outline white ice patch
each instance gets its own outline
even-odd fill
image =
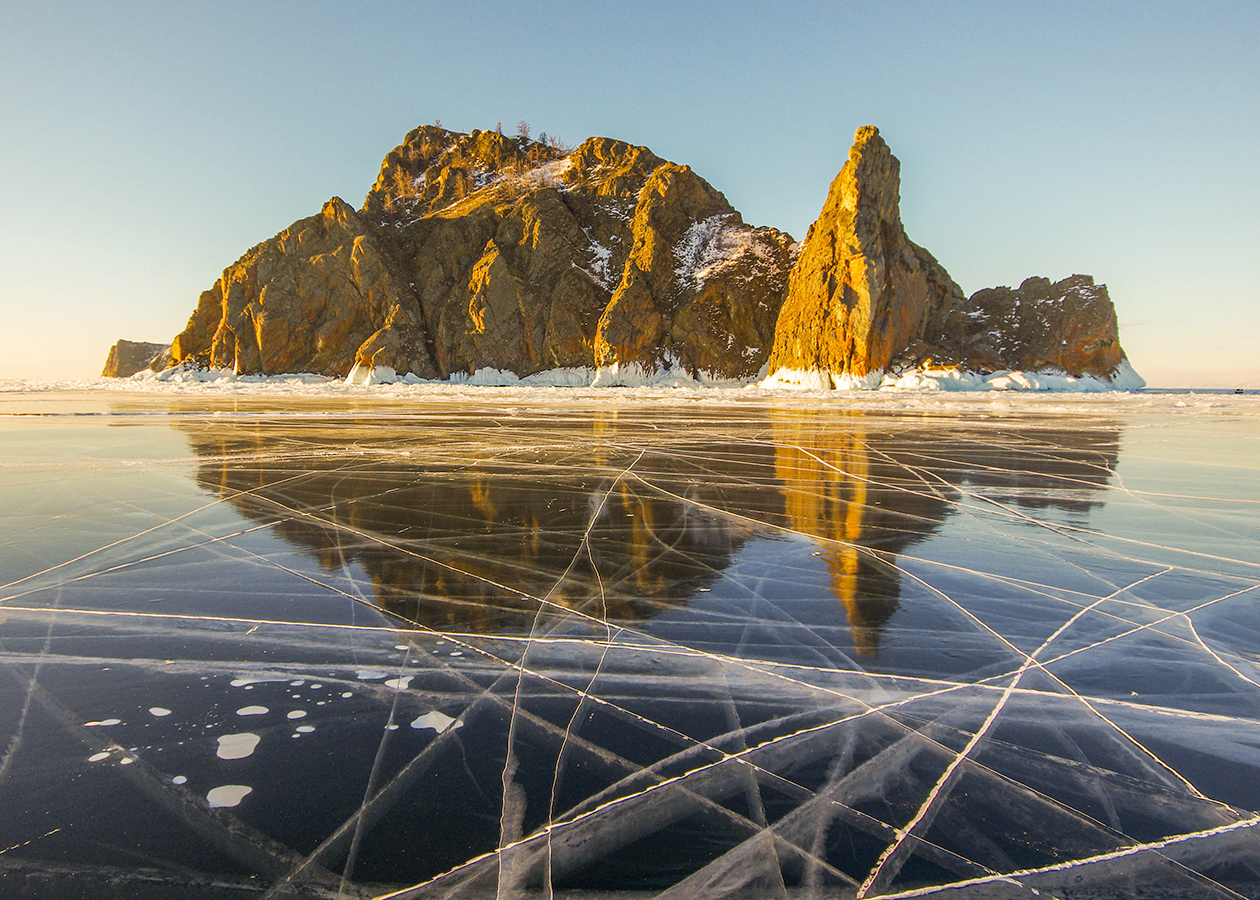
[[[218,747],[216,754],[220,759],[229,760],[245,758],[251,756],[260,741],[260,737],[253,733],[236,733],[217,737]]]
[[[151,707],[148,711],[150,714],[156,717],[163,717],[171,715],[171,710],[161,707]]]
[[[98,762],[107,759],[111,754],[108,752],[98,752],[88,758],[88,762]]]
[[[83,727],[106,727],[121,724],[121,720],[116,718],[109,718],[104,720],[85,722]]]
[[[180,775],[171,778],[172,783],[176,785],[184,785],[187,781],[187,777]]]
[[[690,282],[697,288],[702,287],[706,281],[734,265],[738,259],[746,254],[755,255],[758,267],[777,268],[777,262],[765,245],[754,236],[753,229],[737,223],[733,214],[718,214],[690,225],[674,250],[676,265],[675,273],[679,280]]]
[[[314,726],[307,725],[298,726],[295,730],[301,733],[312,733],[316,730]]]
[[[848,373],[839,373],[816,369],[800,370],[782,368],[777,370],[762,381],[758,386],[767,389],[783,388],[797,390],[824,391],[835,390],[847,391],[856,390],[877,390],[885,377],[882,371],[871,372],[861,376]]]
[[[1125,359],[1111,379],[1089,376],[1073,376],[1060,372],[999,371],[986,375],[954,367],[944,368],[913,369],[895,375],[877,371],[862,376],[818,370],[779,369],[760,382],[757,387],[768,389],[788,389],[812,391],[824,391],[939,392],[943,391],[964,392],[1020,391],[1074,393],[1139,390],[1146,384]]]
[[[378,366],[372,367],[362,364],[356,364],[346,376],[345,383],[349,385],[360,385],[393,384],[399,381],[398,373],[390,366]]]
[[[398,690],[407,690],[414,676],[401,676],[401,677],[390,679],[384,682],[385,686]]]
[[[251,716],[267,714],[269,710],[267,707],[255,705],[250,705],[237,710],[236,713],[239,716]]]
[[[246,796],[252,792],[252,787],[241,785],[223,785],[210,790],[206,797],[210,807],[215,808],[229,808],[237,806]]]
[[[462,724],[453,718],[437,711],[431,711],[410,722],[413,729],[435,729],[439,734],[444,732],[454,724],[454,728],[458,729]]]
[[[287,679],[277,676],[239,676],[230,682],[230,685],[234,687],[244,687],[262,683],[282,681]]]
[[[649,370],[638,364],[550,369],[522,377],[507,369],[481,368],[472,373],[454,372],[445,380],[428,380],[410,373],[403,375],[375,368],[370,374],[361,369],[351,378],[339,379],[310,375],[214,377],[211,371],[175,384],[153,378],[99,379],[44,383],[0,381],[0,394],[8,390],[35,391],[88,390],[178,393],[331,397],[360,396],[468,398],[481,395],[480,388],[498,388],[524,391],[547,387],[549,400],[579,399],[582,389],[631,388],[642,390],[699,390],[746,387],[805,390],[878,390],[891,393],[955,391],[1002,391],[1080,393],[1139,391],[1145,384],[1126,359],[1111,378],[1077,377],[1051,372],[998,372],[988,376],[946,369],[914,370],[885,378],[879,373],[858,377],[817,370],[779,369],[767,377],[764,372],[751,378],[725,379],[706,372],[690,373],[673,364]],[[288,680],[277,676],[239,676],[231,685],[248,688],[259,682]],[[742,401],[745,397],[730,395],[730,401]],[[560,394],[560,388],[574,393]],[[721,399],[711,394],[706,399]]]
[[[287,718],[291,720],[304,718],[307,714],[307,712],[303,710],[294,710],[287,713]]]

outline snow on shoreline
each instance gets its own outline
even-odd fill
[[[862,376],[832,373],[819,370],[799,370],[781,369],[761,382],[760,387],[817,390],[832,388],[842,391],[870,390],[889,391],[1021,391],[1071,393],[1091,393],[1117,391],[1137,391],[1146,387],[1146,383],[1126,359],[1122,361],[1111,380],[1093,376],[1074,376],[1059,372],[998,371],[987,375],[955,368],[916,369],[897,375],[875,372]]]
[[[0,382],[0,390],[82,389],[89,390],[112,386],[123,389],[199,386],[237,390],[253,386],[261,390],[344,393],[345,389],[382,387],[442,389],[455,387],[575,389],[639,389],[839,395],[921,393],[1097,393],[1141,391],[1146,383],[1125,360],[1111,380],[1090,376],[1077,377],[1058,372],[1001,371],[985,375],[952,368],[914,370],[896,375],[875,372],[861,377],[820,371],[779,370],[770,376],[764,370],[749,380],[724,379],[705,372],[691,373],[675,362],[660,370],[646,370],[637,362],[624,366],[557,368],[522,377],[509,370],[483,368],[471,373],[455,372],[446,380],[425,379],[410,373],[401,375],[388,366],[357,366],[343,379],[312,374],[238,375],[227,369],[190,369],[179,366],[156,373],[147,370],[127,379],[93,379],[75,382]]]
[[[328,404],[327,413],[340,401],[397,403],[434,402],[464,407],[530,404],[550,408],[590,408],[611,406],[725,406],[743,404],[878,411],[960,414],[984,417],[1033,413],[1059,415],[1206,415],[1260,421],[1260,391],[1237,395],[1222,389],[1121,389],[1117,384],[1038,373],[998,373],[988,376],[942,369],[849,384],[847,390],[834,389],[830,373],[778,373],[742,382],[693,377],[680,368],[648,374],[637,366],[600,370],[585,368],[555,370],[521,378],[509,371],[483,369],[471,374],[460,373],[445,381],[428,381],[385,368],[361,370],[348,379],[308,374],[238,376],[228,370],[167,370],[161,373],[145,372],[127,379],[99,378],[50,381],[0,379],[0,403],[39,402],[41,395],[56,403],[59,395],[114,397],[181,398],[190,400],[253,399],[283,411],[285,403],[302,403],[291,411],[297,413],[311,402]],[[10,405],[0,415],[22,407]]]
[[[410,374],[401,376],[387,367],[357,370],[345,379],[311,374],[239,376],[228,370],[188,370],[177,367],[160,373],[144,372],[127,379],[97,378],[70,380],[0,380],[0,396],[13,400],[45,394],[121,394],[160,397],[246,397],[402,401],[428,399],[460,403],[534,402],[552,405],[664,404],[788,403],[795,407],[843,406],[858,409],[949,409],[1080,413],[1128,409],[1260,417],[1255,390],[1239,397],[1226,390],[1142,389],[1142,380],[1125,364],[1113,382],[1048,373],[1001,372],[986,376],[942,368],[866,379],[835,380],[831,373],[782,371],[741,382],[690,374],[680,367],[649,373],[638,366],[558,369],[521,378],[511,371],[488,369],[456,374],[446,381],[427,381]]]
[[[897,375],[874,373],[860,377],[817,371],[780,370],[768,377],[764,369],[757,377],[740,381],[714,377],[704,372],[690,373],[678,365],[650,372],[639,365],[553,369],[523,377],[508,370],[482,368],[471,374],[460,372],[443,381],[423,379],[412,374],[398,375],[392,368],[356,366],[345,379],[306,373],[275,375],[238,375],[227,369],[190,369],[178,366],[159,372],[145,371],[126,379],[98,378],[60,381],[0,380],[0,393],[62,391],[112,391],[175,393],[234,393],[358,395],[386,392],[392,395],[461,392],[481,388],[603,393],[612,388],[659,393],[722,395],[732,399],[755,396],[805,396],[843,400],[911,395],[1011,393],[1016,394],[1096,394],[1141,392],[1146,383],[1125,360],[1112,380],[1089,376],[1075,377],[1061,373],[1003,371],[986,375],[954,369],[915,370]]]

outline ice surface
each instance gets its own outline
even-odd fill
[[[0,890],[44,896],[347,897],[1258,897],[1260,888],[1260,398],[1214,394],[994,394],[888,391],[866,396],[804,391],[534,388],[310,383],[136,384],[113,391],[9,393],[0,405],[0,651]]]
[[[380,396],[387,388],[389,396],[449,395],[466,387],[563,388],[580,397],[582,389],[633,388],[642,390],[699,391],[735,402],[741,389],[765,395],[811,393],[825,396],[833,390],[857,394],[864,400],[872,393],[930,396],[938,392],[1004,392],[1091,393],[1141,390],[1147,384],[1125,359],[1111,378],[1073,376],[1060,372],[999,371],[985,375],[952,368],[931,367],[896,373],[872,372],[860,376],[816,370],[779,369],[772,373],[763,371],[750,378],[733,380],[704,371],[690,371],[671,359],[662,367],[645,369],[641,364],[559,368],[522,376],[507,369],[481,368],[471,373],[454,371],[447,380],[427,380],[411,373],[401,374],[391,367],[356,364],[343,380],[314,374],[238,375],[230,369],[194,369],[181,365],[159,372],[144,371],[128,379],[92,379],[45,382],[0,380],[0,394],[79,391],[112,393],[123,390],[141,393],[246,394],[321,396]],[[703,278],[715,272],[714,264],[687,277]],[[598,258],[605,247],[592,249]]]

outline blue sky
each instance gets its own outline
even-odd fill
[[[1122,345],[1152,385],[1260,385],[1260,3],[539,3],[221,3],[190,9],[167,3],[4,4],[0,15],[0,378],[96,375],[114,339],[167,340],[182,328],[198,297],[236,257],[337,195],[359,206],[386,152],[414,125],[436,121],[460,131],[527,122],[572,144],[594,134],[648,145],[660,156],[690,165],[723,193],[751,224],[771,224],[801,238],[820,208],[858,125],[876,124],[902,163],[902,214],[909,237],[932,251],[967,292],[1032,276],[1087,273],[1108,284],[1120,318]]]

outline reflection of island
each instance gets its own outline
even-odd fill
[[[775,473],[782,486],[787,521],[791,529],[820,538],[820,549],[829,567],[831,591],[845,608],[855,649],[859,654],[876,654],[881,629],[897,609],[902,582],[893,562],[896,555],[933,532],[950,512],[961,487],[980,489],[993,501],[1041,511],[1055,509],[1080,518],[1101,501],[1099,489],[1105,486],[1118,458],[1118,431],[1110,429],[1082,432],[1018,428],[977,430],[973,423],[940,421],[923,427],[863,414],[804,410],[771,414],[775,452]]]
[[[528,442],[511,450],[489,446],[456,448],[402,431],[366,435],[354,428],[321,436],[314,445],[296,428],[238,427],[189,430],[195,452],[202,458],[197,480],[251,519],[270,521],[285,540],[311,550],[329,573],[351,569],[356,562],[371,579],[376,603],[392,612],[434,628],[491,633],[529,631],[541,597],[551,604],[615,622],[636,622],[682,603],[729,565],[731,554],[758,530],[617,476],[638,453],[600,451],[589,438],[558,451]],[[701,504],[720,500],[701,485],[671,482]]]
[[[682,421],[662,413],[621,422],[614,411],[579,420],[513,425],[481,438],[467,421],[379,424],[364,422],[312,429],[290,424],[185,426],[200,463],[197,480],[252,520],[270,521],[285,540],[311,551],[328,572],[366,573],[379,606],[431,628],[492,633],[529,631],[542,598],[564,609],[619,623],[640,621],[684,602],[716,579],[748,539],[788,530],[815,538],[829,570],[830,590],[843,605],[858,653],[877,653],[880,630],[897,609],[902,584],[895,555],[939,529],[963,485],[976,486],[1000,502],[1080,516],[1096,504],[1117,457],[1116,432],[1045,431],[1025,445],[976,441],[974,430],[826,410],[765,412],[735,424]]]

